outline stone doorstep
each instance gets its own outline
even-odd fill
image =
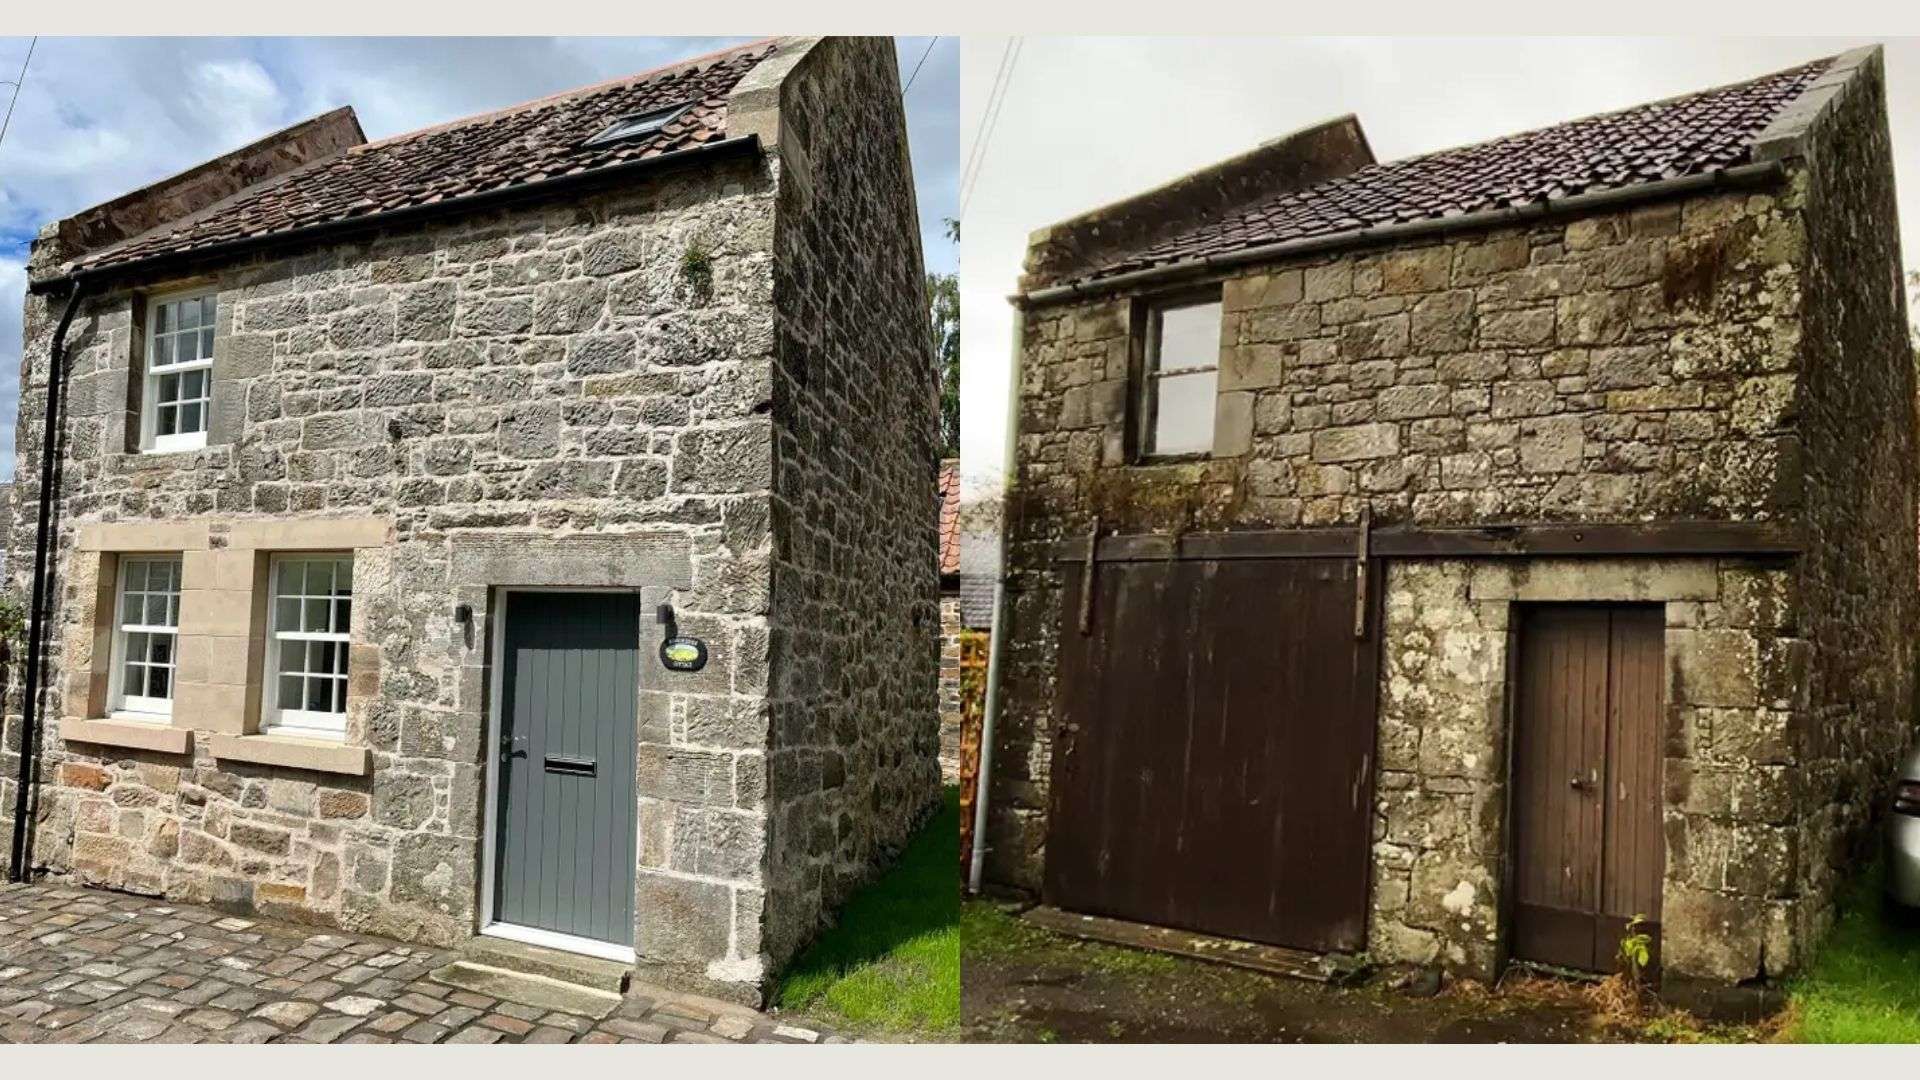
[[[630,983],[633,966],[615,961],[480,934],[470,939],[460,949],[461,955],[473,964],[542,977],[618,996],[624,994]]]
[[[1349,954],[1312,952],[1097,916],[1068,912],[1052,906],[1036,906],[1017,916],[1025,923],[1048,931],[1095,942],[1149,950],[1192,959],[1234,966],[1270,974],[1342,986],[1358,980],[1368,969],[1363,961]]]
[[[505,969],[468,961],[456,961],[428,973],[427,979],[440,984],[530,1006],[601,1020],[611,1015],[621,1004],[623,995],[543,975]]]

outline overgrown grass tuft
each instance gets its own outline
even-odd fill
[[[837,925],[820,936],[790,967],[775,997],[778,1006],[819,1016],[829,1026],[853,1034],[942,1040],[958,1033],[960,1016],[960,949],[958,848],[959,814],[957,788],[948,787],[941,810],[921,829],[891,871],[853,897],[841,910]]]
[[[1920,1043],[1920,926],[1887,909],[1882,900],[1879,865],[1853,883],[1841,901],[1838,919],[1810,970],[1790,985],[1794,1021],[1784,1034],[1790,1040],[1817,1043]]]

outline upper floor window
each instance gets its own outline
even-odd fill
[[[171,715],[174,693],[182,563],[179,557],[127,557],[120,560],[118,596],[115,611],[113,708],[117,713],[136,714],[136,718],[162,720]]]
[[[272,567],[272,598],[267,652],[271,669],[267,681],[266,726],[291,733],[344,737],[345,725],[352,581],[351,555],[305,555],[276,557]]]
[[[1221,325],[1221,301],[1217,298],[1160,303],[1148,307],[1145,331],[1140,450],[1144,458],[1207,454],[1212,450]]]
[[[212,364],[216,300],[212,292],[152,301],[148,313],[146,381],[142,422],[142,449],[153,451],[195,450],[206,445],[212,386]]]

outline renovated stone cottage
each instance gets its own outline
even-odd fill
[[[38,701],[8,700],[0,832],[13,833],[16,798],[27,806],[26,865],[81,882],[521,958],[557,955],[752,1002],[848,895],[887,865],[938,800],[936,531],[926,509],[939,458],[916,211],[895,53],[886,39],[773,39],[394,138],[368,142],[349,108],[322,116],[43,229],[30,257],[13,586],[31,592],[44,463],[51,465],[45,672]],[[52,459],[41,452],[51,356],[62,358]]]
[[[1022,286],[1017,452],[1002,712],[995,727],[987,878],[1063,909],[1321,954],[1361,954],[1491,980],[1512,960],[1611,971],[1621,936],[1645,928],[1667,978],[1731,983],[1776,978],[1804,965],[1827,925],[1913,726],[1916,595],[1914,374],[1906,327],[1881,54],[1873,48],[1689,96],[1408,160],[1377,162],[1353,117],[1320,126],[1033,235]]]

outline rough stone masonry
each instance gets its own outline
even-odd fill
[[[725,95],[727,137],[759,136],[758,153],[717,156],[579,193],[197,264],[179,280],[116,280],[82,304],[68,337],[71,361],[56,490],[55,621],[31,826],[34,866],[87,883],[444,945],[473,936],[480,916],[495,589],[506,584],[629,588],[676,609],[679,632],[704,638],[711,658],[699,673],[665,672],[642,640],[635,949],[643,976],[753,1002],[850,893],[886,866],[938,800],[934,539],[925,496],[938,463],[916,217],[895,59],[884,40],[782,39]],[[260,733],[256,712],[260,609],[246,610],[250,571],[268,551],[328,545],[353,550],[352,672],[345,743],[317,749]],[[177,731],[132,735],[103,721],[104,603],[119,552],[184,551]],[[144,297],[190,281],[218,290],[212,425],[205,450],[165,454],[135,452]],[[49,343],[64,297],[29,295],[19,433],[22,507],[36,502]],[[30,273],[38,281],[88,250],[55,225],[35,247]],[[0,796],[11,815],[21,732],[19,691],[9,699]],[[258,146],[207,167],[260,174]],[[33,549],[33,515],[19,515],[10,545]],[[29,589],[30,559],[14,560],[12,586]]]
[[[1877,50],[1842,56],[1762,138],[1785,175],[1762,189],[1713,191],[1440,236],[1257,261],[1190,279],[1218,281],[1223,307],[1213,453],[1198,461],[1140,464],[1130,455],[1129,420],[1142,285],[1090,283],[1076,294],[1026,303],[1005,711],[998,724],[988,878],[1038,891],[1046,855],[1061,594],[1071,568],[1054,562],[1055,542],[1083,537],[1094,518],[1106,533],[1191,532],[1345,524],[1434,526],[1570,522],[1769,522],[1800,529],[1805,552],[1795,559],[1517,560],[1395,559],[1387,564],[1368,939],[1375,959],[1442,965],[1463,976],[1490,980],[1504,960],[1508,619],[1514,603],[1577,600],[1660,601],[1666,624],[1664,963],[1668,973],[1732,982],[1784,975],[1805,963],[1831,919],[1840,877],[1854,867],[1912,724],[1916,608],[1914,376],[1902,295],[1883,75]],[[1050,287],[1100,264],[1070,253],[1104,227],[1137,228],[1123,207],[1036,234],[1026,289]],[[1349,170],[1324,128],[1310,154]]]

